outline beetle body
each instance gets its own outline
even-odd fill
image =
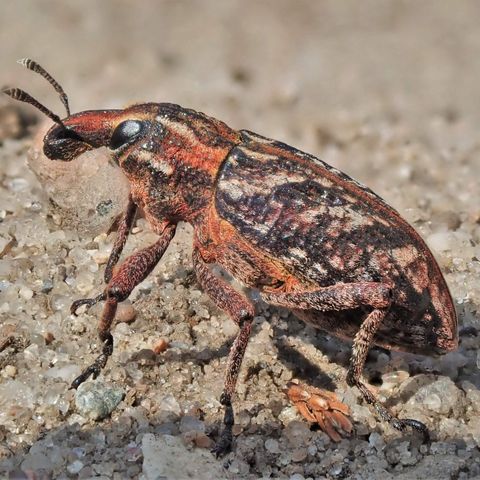
[[[225,385],[221,400],[225,407],[224,429],[216,452],[223,453],[229,448],[232,436],[233,414],[231,400],[251,329],[255,309],[248,299],[210,271],[209,265],[218,264],[248,287],[257,289],[266,302],[288,308],[305,321],[336,336],[353,340],[352,357],[346,382],[359,388],[366,401],[374,405],[382,417],[401,430],[409,425],[426,433],[426,427],[416,420],[397,420],[376,399],[360,378],[368,350],[373,343],[392,349],[428,354],[448,352],[457,346],[457,319],[451,296],[435,259],[421,238],[399,214],[369,189],[318,159],[284,144],[247,131],[235,131],[222,122],[198,112],[167,103],[146,103],[119,110],[85,111],[60,119],[40,105],[56,122],[44,138],[44,152],[50,159],[68,161],[87,150],[106,145],[131,183],[131,195],[105,272],[106,290],[97,298],[74,301],[73,312],[82,304],[91,305],[102,299],[106,301],[99,325],[99,335],[104,343],[103,352],[72,384],[75,388],[91,375],[97,376],[114,348],[110,330],[117,306],[151,271],[162,256],[173,236],[177,222],[188,222],[194,227],[193,264],[200,284],[216,305],[227,312],[240,328],[229,355]],[[116,266],[135,216],[138,206],[160,239]],[[15,89],[5,93],[38,106],[25,92]]]
[[[249,287],[262,290],[304,291],[336,284],[363,281],[384,281],[392,285],[394,298],[388,314],[375,337],[375,343],[383,347],[420,353],[444,353],[456,348],[456,315],[448,288],[433,255],[414,229],[391,207],[369,189],[318,159],[287,145],[247,131],[236,132],[217,120],[173,104],[142,104],[120,111],[96,111],[77,114],[64,121],[67,126],[94,145],[107,145],[119,124],[133,120],[141,124],[137,138],[113,151],[114,157],[131,182],[133,201],[142,208],[154,230],[161,229],[165,220],[191,222],[195,229],[195,240],[205,259],[218,264]],[[343,338],[353,338],[366,314],[361,307],[355,311],[346,310],[326,312],[296,310],[296,314],[313,325]],[[55,125],[45,138],[45,153],[52,158],[63,155],[63,148],[51,149],[57,140],[63,138],[62,128]]]
[[[218,215],[231,224],[240,237],[256,247],[258,254],[280,264],[283,278],[277,278],[287,289],[303,290],[343,283],[351,283],[360,281],[383,282],[391,284],[394,299],[388,313],[375,337],[375,343],[383,347],[420,353],[444,353],[456,348],[456,315],[448,288],[433,256],[421,238],[399,214],[369,189],[314,157],[299,151],[287,145],[242,131],[242,143],[233,149],[220,171],[215,198]],[[366,314],[361,311],[305,312],[296,310],[296,314],[315,326],[341,337],[353,338]]]

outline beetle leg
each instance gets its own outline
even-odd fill
[[[347,384],[358,388],[366,401],[374,407],[382,419],[389,422],[397,429],[403,431],[409,426],[421,432],[428,439],[428,429],[423,423],[410,419],[397,419],[378,401],[374,395],[361,380],[361,376],[368,352],[373,343],[374,337],[386,315],[392,300],[392,290],[390,286],[384,283],[372,282],[357,282],[349,284],[340,284],[322,288],[312,291],[304,292],[300,291],[288,292],[262,292],[261,296],[266,302],[283,307],[300,310],[335,311],[350,309],[365,306],[370,306],[374,308],[363,322],[354,338],[349,370],[347,376]]]
[[[137,207],[133,201],[131,196],[129,196],[128,205],[119,222],[117,233],[112,250],[107,263],[104,275],[104,281],[108,284],[112,277],[113,269],[117,263],[125,244],[136,215]],[[89,308],[97,303],[106,299],[106,293],[102,292],[101,294],[93,298],[78,299],[72,303],[70,310],[72,314],[76,315],[76,312],[80,306],[85,305]]]
[[[193,250],[193,263],[198,280],[204,290],[219,308],[225,311],[240,328],[230,350],[228,358],[224,388],[219,401],[225,406],[224,422],[224,428],[217,443],[212,451],[217,457],[226,453],[230,450],[232,442],[232,428],[234,424],[234,413],[232,405],[232,400],[245,351],[249,340],[254,314],[254,307],[245,296],[239,293],[225,281],[215,275],[204,261],[198,249]]]
[[[117,233],[111,253],[108,260],[104,274],[105,284],[111,281],[113,269],[117,263],[122,252],[129,234],[135,218],[137,210],[137,206],[130,195],[127,207],[118,225]]]
[[[422,423],[416,420],[410,419],[398,419],[387,410],[378,400],[361,379],[361,375],[363,370],[368,352],[373,343],[374,336],[386,315],[388,310],[374,309],[368,316],[362,324],[353,341],[352,352],[349,369],[347,375],[347,384],[350,386],[356,386],[360,391],[365,401],[373,406],[383,420],[387,421],[395,428],[401,431],[405,431],[408,426],[422,433],[426,442],[430,436],[427,427]]]
[[[276,292],[262,292],[261,296],[267,303],[293,309],[304,310],[333,311],[345,310],[365,306],[371,306],[375,308],[386,308],[391,304],[392,292],[391,287],[384,283],[364,281],[366,282],[360,282],[340,284],[321,288],[312,291]]]
[[[175,231],[175,225],[168,224],[165,228],[160,238],[152,245],[141,250],[127,258],[116,271],[106,288],[104,294],[106,301],[98,326],[98,331],[99,337],[103,344],[102,352],[93,363],[82,372],[71,384],[71,388],[76,388],[92,375],[95,379],[105,366],[108,358],[113,353],[113,338],[110,332],[110,329],[116,313],[118,303],[127,299],[134,288],[146,278],[160,260],[174,235]]]

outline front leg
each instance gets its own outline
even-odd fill
[[[193,263],[197,278],[203,289],[220,309],[224,310],[240,328],[229,352],[224,389],[219,400],[225,408],[224,421],[224,428],[216,445],[212,451],[217,457],[226,453],[230,450],[232,441],[232,428],[234,424],[234,414],[232,404],[232,400],[245,351],[249,340],[254,314],[254,308],[247,298],[238,292],[225,281],[213,274],[203,259],[198,249],[194,248],[193,255]]]
[[[387,314],[392,301],[393,293],[389,285],[377,282],[356,282],[358,283],[341,284],[320,288],[316,290],[307,292],[264,292],[261,296],[266,302],[283,307],[300,310],[315,310],[323,312],[344,310],[362,307],[371,307],[372,309],[363,322],[353,340],[352,353],[347,378],[347,384],[358,388],[366,401],[373,406],[382,418],[390,423],[397,429],[404,431],[407,427],[411,427],[421,432],[426,439],[428,435],[427,427],[421,422],[410,419],[399,419],[392,415],[377,399],[360,378],[363,370],[368,352],[374,341],[375,335]]]
[[[171,224],[166,224],[165,228],[160,238],[152,245],[141,250],[127,258],[116,271],[106,288],[104,294],[106,301],[98,326],[98,333],[103,345],[102,352],[93,363],[82,372],[72,383],[71,388],[76,388],[92,375],[95,379],[105,366],[108,358],[113,353],[113,338],[110,332],[111,326],[114,319],[118,303],[127,299],[133,289],[147,277],[158,263],[162,257],[174,235],[176,226]]]
[[[137,206],[133,201],[132,197],[130,194],[127,207],[119,223],[116,236],[113,247],[106,266],[104,276],[105,284],[111,281],[113,269],[118,262],[135,219],[137,210]]]
[[[104,276],[104,281],[108,284],[112,277],[113,270],[119,259],[124,247],[134,221],[137,211],[137,207],[130,194],[126,209],[121,218],[118,226],[117,233],[112,250],[106,265]],[[76,315],[76,312],[80,306],[85,305],[89,308],[101,301],[106,300],[106,291],[93,298],[85,298],[79,299],[72,303],[70,310],[72,314]]]

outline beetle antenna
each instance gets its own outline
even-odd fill
[[[17,61],[20,64],[30,70],[39,74],[47,80],[53,87],[60,97],[60,99],[64,106],[66,110],[68,116],[70,116],[70,109],[67,95],[66,94],[61,86],[43,67],[33,60],[28,58],[24,58]]]
[[[18,88],[3,88],[2,92],[14,99],[23,102],[33,105],[35,107],[47,116],[56,123],[60,125],[65,129],[66,128],[59,116],[55,114],[50,110],[30,95],[24,91]]]

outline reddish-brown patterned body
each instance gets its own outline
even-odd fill
[[[225,406],[225,428],[216,451],[223,454],[230,446],[233,415],[231,401],[254,315],[254,307],[247,298],[211,272],[209,264],[218,264],[247,286],[259,290],[264,301],[289,308],[300,318],[332,334],[353,340],[352,360],[346,381],[358,387],[366,400],[374,405],[381,416],[400,429],[410,426],[425,432],[427,428],[417,420],[397,420],[377,400],[361,380],[361,373],[369,347],[374,343],[384,347],[422,353],[446,353],[457,346],[457,321],[452,299],[435,259],[421,238],[395,211],[369,189],[314,157],[286,145],[247,131],[234,131],[222,122],[176,105],[147,103],[120,110],[82,112],[60,120],[48,111],[57,123],[46,135],[44,150],[49,159],[68,161],[89,149],[106,146],[131,183],[131,199],[123,219],[105,274],[107,289],[96,298],[74,302],[73,312],[81,305],[107,300],[99,327],[104,346],[102,355],[73,382],[75,387],[102,369],[114,346],[110,330],[118,302],[126,299],[134,287],[148,275],[165,251],[179,221],[189,222],[194,228],[193,263],[199,282],[215,303],[238,323],[240,330],[230,353],[222,402]],[[160,237],[156,243],[132,256],[114,270],[132,225],[137,207],[141,207],[153,229]],[[15,98],[33,103],[17,88],[6,92]],[[344,425],[337,407],[332,415]]]
[[[215,207],[219,216],[229,222],[243,239],[256,248],[257,256],[269,258],[279,263],[281,268],[273,281],[287,291],[313,289],[343,283],[351,283],[361,281],[384,282],[392,286],[393,300],[388,313],[375,337],[375,343],[384,347],[422,353],[445,352],[456,348],[456,315],[447,286],[435,260],[424,242],[400,215],[370,190],[316,158],[284,144],[247,132],[242,132],[242,143],[232,150],[221,168],[215,194]],[[326,313],[315,311],[296,311],[297,315],[316,326],[342,337],[353,338],[366,314],[361,311],[333,311]],[[248,285],[257,288],[262,287],[258,283]]]
[[[359,281],[384,282],[392,285],[394,299],[388,313],[375,337],[375,343],[385,347],[423,353],[446,352],[456,347],[456,315],[448,289],[434,257],[419,236],[398,213],[367,188],[316,158],[286,145],[246,131],[235,132],[221,122],[171,104],[147,104],[116,112],[83,112],[64,122],[85,139],[93,134],[95,143],[108,144],[115,126],[126,120],[142,120],[144,130],[137,140],[114,154],[131,183],[134,202],[142,207],[154,230],[162,230],[165,220],[191,222],[195,228],[197,245],[206,261],[219,264],[248,286],[256,289],[291,292]],[[366,313],[361,307],[356,311],[295,311],[305,320],[338,336],[353,338]],[[62,127],[55,127],[46,137],[46,145],[52,145],[50,140]],[[55,152],[46,149],[46,154],[54,158]]]

